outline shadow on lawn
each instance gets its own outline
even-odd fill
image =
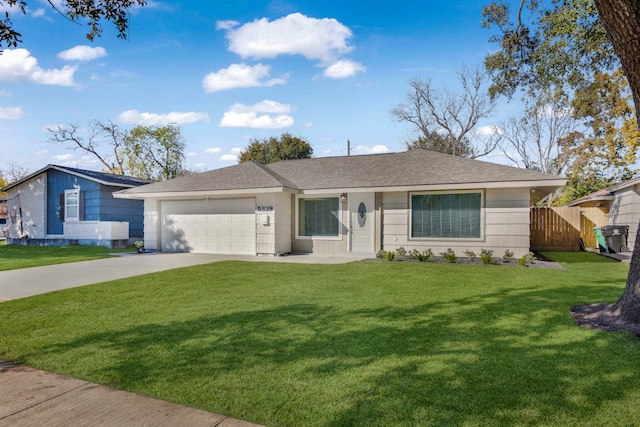
[[[640,392],[640,365],[637,342],[622,334],[615,335],[577,329],[562,299],[568,293],[578,294],[577,288],[554,291],[510,288],[504,291],[435,304],[355,310],[311,304],[286,305],[272,309],[203,316],[189,321],[137,326],[121,331],[92,334],[50,347],[51,352],[85,351],[109,354],[109,361],[97,374],[111,386],[167,398],[177,388],[186,388],[181,403],[269,425],[438,425],[483,424],[502,425],[525,424],[587,424],[612,402]],[[607,419],[625,424],[630,413]]]

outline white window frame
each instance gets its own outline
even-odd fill
[[[65,222],[79,222],[80,218],[80,190],[76,188],[76,189],[65,190],[64,193],[65,197],[64,198],[64,211],[65,219],[64,217]],[[68,200],[70,195],[75,194],[76,200],[77,201],[76,205],[69,205]],[[68,206],[76,206],[76,216],[70,216]]]
[[[485,217],[485,191],[481,189],[479,190],[465,190],[443,191],[434,191],[412,192],[409,193],[408,228],[408,240],[413,241],[454,241],[458,242],[465,241],[472,241],[476,242],[485,240],[485,228],[486,224]],[[413,195],[438,195],[461,194],[468,194],[470,193],[479,193],[481,197],[480,206],[480,237],[413,237]]]
[[[296,239],[309,240],[327,240],[338,241],[343,239],[343,204],[341,200],[341,196],[338,194],[320,194],[316,195],[297,195],[295,199],[295,233]],[[300,231],[299,227],[300,223],[300,199],[331,199],[335,197],[338,201],[338,236],[310,236],[300,235]]]

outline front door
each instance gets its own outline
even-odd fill
[[[350,222],[350,251],[357,253],[371,253],[375,252],[375,222],[374,218],[375,210],[375,193],[352,193],[348,195],[349,202]]]

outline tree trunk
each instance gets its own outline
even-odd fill
[[[600,19],[613,45],[615,52],[620,58],[622,66],[631,88],[636,110],[636,116],[640,119],[640,0],[595,0],[596,5]],[[619,322],[629,324],[640,324],[640,231],[637,235],[633,252],[626,287],[621,297],[611,308],[613,313],[617,314]]]
[[[625,324],[640,324],[640,232],[638,232],[636,236],[629,272],[625,289],[618,301],[611,307],[611,311],[619,316],[618,321]]]
[[[622,67],[631,87],[637,115],[640,119],[640,0],[595,0],[599,17],[613,45],[614,50],[621,60]]]

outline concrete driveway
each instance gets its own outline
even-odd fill
[[[351,262],[373,256],[374,255],[353,256],[346,254],[331,256],[309,255],[295,255],[279,257],[240,256],[184,253],[124,253],[117,257],[88,261],[22,269],[0,271],[0,301],[22,298],[48,292],[103,282],[172,269],[226,260],[235,260],[253,262],[286,262],[334,264]]]

